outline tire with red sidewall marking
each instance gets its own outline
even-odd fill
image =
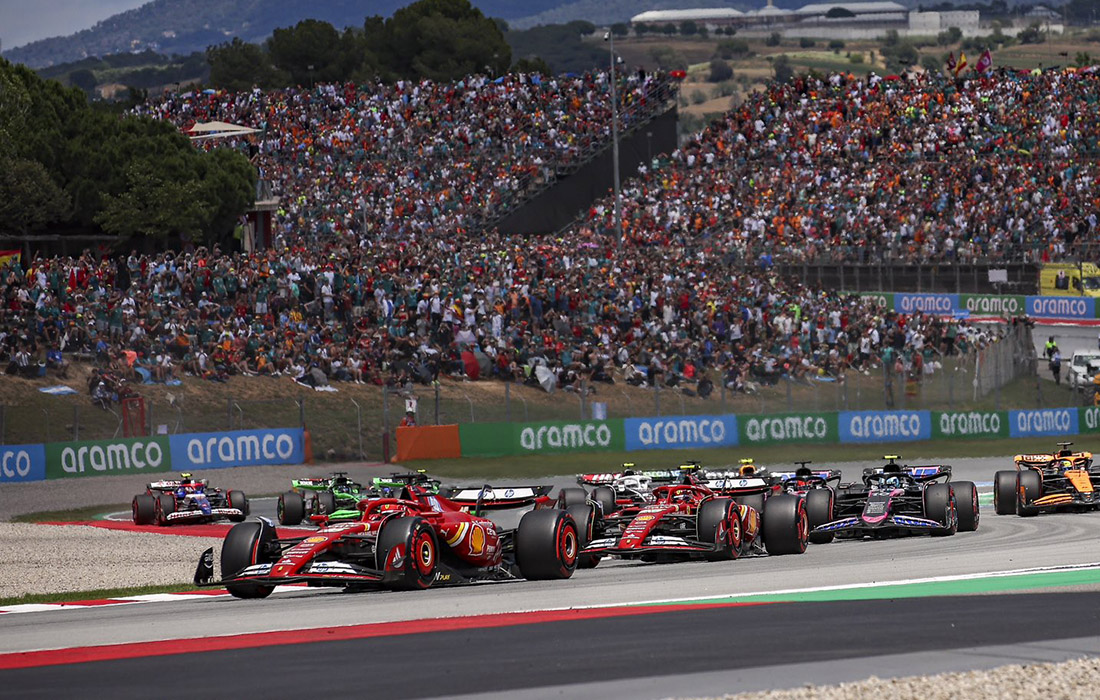
[[[932,531],[932,536],[947,536],[954,535],[958,529],[958,519],[956,502],[952,485],[948,483],[930,484],[923,492],[923,501],[924,517],[941,523],[944,527]]]
[[[779,494],[768,497],[764,504],[761,529],[766,551],[770,555],[800,554],[805,552],[808,543],[809,525],[804,498],[791,494]]]
[[[1034,469],[1025,469],[1018,472],[1016,486],[1017,490],[1016,505],[1016,514],[1023,517],[1030,517],[1039,514],[1039,507],[1024,504],[1031,504],[1043,495],[1042,475]]]
[[[742,534],[739,506],[729,498],[715,498],[705,502],[700,506],[697,516],[697,537],[701,542],[708,543],[714,542],[718,547],[715,552],[707,555],[707,560],[714,561],[735,559],[741,554]]]
[[[980,514],[978,499],[978,493],[975,483],[968,481],[953,482],[958,522],[958,531],[963,532],[975,531],[979,528]]]
[[[585,503],[578,505],[573,505],[567,508],[566,512],[572,517],[577,527],[578,541],[578,548],[582,549],[593,540],[596,530],[596,510],[590,505]],[[583,569],[595,568],[602,559],[602,555],[594,554],[579,554],[576,568]]]
[[[815,544],[824,544],[832,542],[835,536],[833,532],[814,533],[813,528],[831,522],[834,518],[834,494],[831,488],[816,488],[808,491],[805,497],[806,503],[806,510],[810,532],[809,541]]]
[[[433,528],[421,517],[395,517],[384,522],[376,544],[376,567],[385,572],[382,585],[395,590],[419,590],[429,588],[434,581],[439,560],[439,547]]]
[[[523,577],[532,580],[563,579],[571,577],[578,564],[580,544],[577,526],[573,518],[565,511],[554,509],[536,509],[524,514],[515,535],[515,556],[517,565]]]
[[[240,522],[244,521],[250,510],[249,502],[244,492],[237,490],[231,490],[227,492],[227,503],[229,507],[238,509],[242,512],[240,516],[233,516],[229,519],[234,522]]]
[[[156,520],[156,500],[151,494],[140,494],[135,496],[132,502],[132,516],[133,522],[137,525],[148,525],[153,524]]]
[[[277,537],[277,531],[264,520],[241,523],[232,527],[223,542],[220,561],[223,578],[235,575],[247,567],[255,564],[275,563],[276,557],[272,550]],[[264,598],[272,593],[274,586],[245,581],[236,582],[228,581],[225,587],[234,597],[248,599]]]
[[[161,493],[156,496],[156,516],[157,524],[164,526],[168,525],[168,515],[176,512],[177,506],[175,495],[170,493]]]

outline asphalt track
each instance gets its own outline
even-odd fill
[[[609,618],[547,622],[218,651],[1,671],[0,697],[38,697],[80,687],[82,696],[133,697],[150,695],[149,679],[194,677],[204,687],[231,687],[276,697],[362,688],[377,697],[451,696],[472,693],[567,697],[624,697],[660,697],[797,685],[810,679],[902,675],[972,667],[1099,650],[1095,583],[1066,592],[707,608]],[[1100,562],[1100,514],[1046,515],[1031,519],[996,515],[985,505],[979,531],[946,538],[914,537],[891,541],[836,542],[811,548],[802,556],[748,558],[733,562],[656,565],[614,561],[561,582],[517,582],[415,592],[346,594],[335,590],[303,589],[258,601],[239,601],[228,597],[0,616],[0,653],[161,641],[501,613],[615,605],[902,580]],[[954,460],[956,478],[977,481],[985,491],[995,469],[1011,464],[1003,459]],[[157,698],[198,694],[195,685],[156,684]],[[908,667],[900,659],[918,653],[923,665]],[[859,465],[843,465],[846,476],[857,477]]]

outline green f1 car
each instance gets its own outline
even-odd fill
[[[366,499],[397,496],[405,486],[417,485],[431,493],[438,493],[441,481],[427,476],[422,470],[414,473],[393,473],[386,477],[375,477],[369,488],[348,478],[346,472],[335,472],[329,477],[298,479],[292,481],[292,490],[279,496],[277,510],[278,522],[283,525],[296,525],[307,519],[313,520],[318,516],[323,516],[327,522],[352,521],[360,517],[359,502]],[[312,492],[307,500],[305,492]]]

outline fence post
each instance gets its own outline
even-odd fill
[[[789,412],[793,410],[792,403],[792,393],[791,380],[788,374],[784,376],[785,382],[785,391],[786,397],[787,411]]]
[[[440,425],[440,403],[441,399],[440,392],[441,394],[440,386],[437,381],[434,387],[434,419],[435,425]]]
[[[363,449],[362,430],[361,408],[357,401],[353,398],[350,399],[356,409],[357,417],[357,437],[360,459],[366,459],[366,455]]]
[[[232,430],[232,399],[229,397],[227,397],[226,402],[226,430],[228,431]]]
[[[585,420],[586,412],[587,381],[588,380],[581,380],[579,391],[578,390],[580,409],[580,420]]]
[[[299,411],[299,423],[300,427],[305,428],[306,423],[305,414],[305,403],[304,398],[300,398],[296,400]]]
[[[653,386],[654,390],[654,395],[656,415],[657,417],[661,417],[660,398],[660,389],[658,383],[655,381]]]
[[[73,441],[79,441],[79,405],[74,405],[73,410],[74,413],[73,418]],[[47,416],[47,439],[49,436],[49,426],[48,413]]]

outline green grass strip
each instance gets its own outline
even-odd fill
[[[1009,575],[947,581],[922,582],[860,587],[849,587],[836,589],[775,594],[767,593],[687,601],[684,605],[755,602],[815,602],[873,600],[1026,591],[1047,588],[1093,585],[1100,584],[1100,569],[1041,572],[1031,574]],[[668,601],[641,604],[645,606],[668,605]]]
[[[13,516],[12,522],[34,523],[41,522],[58,522],[85,521],[103,519],[107,514],[119,512],[130,512],[130,504],[118,504],[116,505],[102,505],[90,506],[72,509],[35,512]]]

